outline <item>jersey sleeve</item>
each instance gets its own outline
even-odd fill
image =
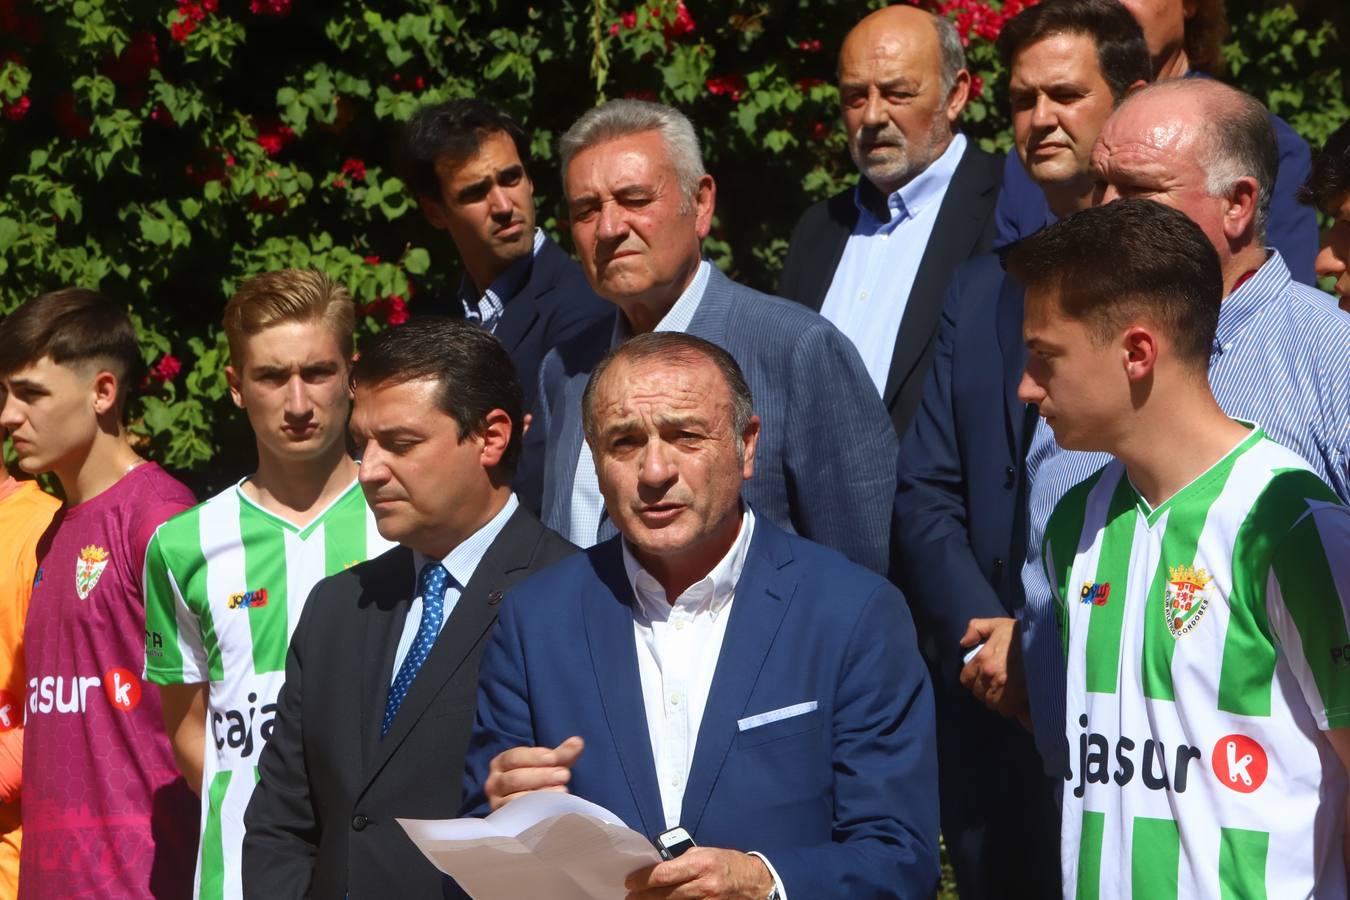
[[[154,534],[146,548],[144,576],[146,617],[145,638],[146,642],[145,679],[158,684],[193,684],[209,681],[209,662],[204,648],[200,620],[181,591],[178,580],[170,566],[164,550],[165,533],[162,528]]]
[[[1274,551],[1267,586],[1267,612],[1277,642],[1286,657],[1311,712],[1322,730],[1350,727],[1350,638],[1346,612],[1350,607],[1350,508],[1334,502],[1309,501],[1309,511],[1298,519]]]

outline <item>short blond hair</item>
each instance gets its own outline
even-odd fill
[[[316,270],[284,269],[254,276],[242,283],[225,307],[223,322],[232,360],[241,361],[246,340],[268,328],[284,322],[322,321],[331,329],[345,358],[350,359],[354,352],[355,305],[345,288]]]

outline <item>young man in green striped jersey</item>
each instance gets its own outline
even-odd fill
[[[201,839],[194,896],[203,899],[241,896],[240,863],[244,812],[256,782],[257,760],[270,734],[289,639],[311,588],[320,579],[379,554],[393,545],[379,535],[356,479],[358,467],[346,451],[345,434],[351,399],[348,378],[353,349],[354,305],[345,290],[315,271],[281,270],[247,280],[226,306],[224,319],[232,363],[226,370],[232,399],[247,414],[258,445],[257,473],[158,528],[146,555],[146,677],[161,686],[164,716],[180,769],[202,796]]]
[[[1266,438],[1258,424],[1229,420],[1214,400],[1206,376],[1223,290],[1218,256],[1200,228],[1180,212],[1146,200],[1124,200],[1077,214],[1020,243],[1009,256],[1009,271],[1027,285],[1024,335],[1030,354],[1018,396],[1038,406],[1062,448],[1111,452],[1116,459],[1070,491],[1055,509],[1047,527],[1043,559],[1055,593],[1068,668],[1067,733],[1072,750],[1063,803],[1062,865],[1066,898],[1293,898],[1346,896],[1347,764],[1350,760],[1350,512],[1299,456]]]

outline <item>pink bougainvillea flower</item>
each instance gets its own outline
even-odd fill
[[[287,15],[291,9],[291,0],[251,0],[249,8],[252,13],[263,16],[278,17]]]
[[[823,121],[817,121],[813,123],[811,130],[811,136],[817,140],[822,140],[829,136],[830,130]]]
[[[821,39],[803,39],[798,42],[798,49],[804,52],[821,52],[823,45]]]
[[[402,325],[409,320],[409,314],[405,299],[397,294],[386,298],[385,317],[387,323],[392,326]]]
[[[151,370],[150,376],[161,383],[173,380],[180,372],[182,368],[182,362],[171,354],[165,354]]]
[[[363,259],[366,264],[371,265],[378,265],[381,261],[379,255],[366,255]]]
[[[818,85],[824,84],[824,79],[813,77],[801,77],[795,83],[795,87],[799,90],[805,92]]]
[[[20,96],[18,100],[4,105],[3,114],[5,118],[14,121],[20,121],[25,118],[31,106],[31,102],[28,96]]]
[[[342,163],[340,168],[342,173],[357,181],[364,181],[366,178],[366,167],[364,161],[358,158],[349,158]]]
[[[981,96],[984,88],[984,79],[978,74],[971,73],[971,85],[970,90],[971,96],[977,98]]]
[[[743,94],[748,88],[745,78],[738,74],[732,74],[710,77],[705,83],[707,90],[714,95],[726,95],[734,102],[739,102]]]
[[[288,145],[296,139],[295,132],[289,126],[282,124],[260,123],[256,142],[266,151],[269,156],[276,156]]]
[[[696,24],[693,19],[683,0],[677,4],[675,17],[663,27],[663,34],[668,42],[688,35],[696,31]]]

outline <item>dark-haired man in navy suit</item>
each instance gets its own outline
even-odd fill
[[[396,153],[399,174],[415,195],[428,223],[450,234],[465,270],[458,293],[454,298],[431,298],[418,304],[420,313],[446,314],[476,322],[501,340],[514,364],[524,393],[526,413],[535,414],[539,364],[549,351],[613,310],[594,293],[578,265],[536,225],[528,137],[511,117],[483,99],[460,99],[421,108],[402,130]],[[513,487],[522,503],[538,514],[542,489],[544,438],[541,429],[525,433],[523,451]]]
[[[565,789],[611,810],[632,828],[652,836],[680,825],[699,847],[628,877],[630,896],[642,898],[914,898],[932,895],[938,874],[936,766],[930,687],[904,599],[891,583],[826,548],[786,533],[741,500],[741,486],[754,472],[760,428],[741,369],[729,354],[705,340],[674,331],[634,336],[593,370],[582,400],[585,431],[605,505],[621,535],[548,569],[509,592],[483,660],[477,721],[465,767],[466,810],[481,815],[530,790]]]

